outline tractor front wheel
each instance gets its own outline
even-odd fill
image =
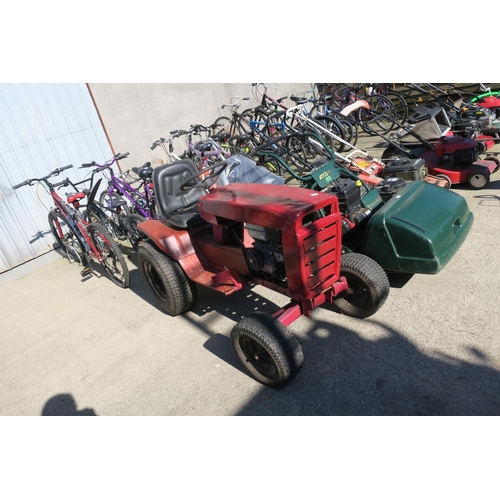
[[[386,273],[383,269],[377,262],[365,255],[356,253],[347,253],[342,256],[340,274],[347,279],[348,289],[339,294],[333,301],[334,308],[339,312],[346,315],[359,318],[365,318],[371,316],[380,309],[385,302],[389,294],[390,288],[390,284]]]
[[[264,384],[276,388],[281,388],[290,382],[299,372],[303,364],[304,358],[302,348],[295,337],[279,320],[268,314],[257,312],[249,315],[236,324],[230,335],[231,343],[237,356],[245,368],[255,379]]]

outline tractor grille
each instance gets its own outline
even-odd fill
[[[340,218],[337,216],[326,216],[315,221],[301,228],[297,233],[299,240],[300,249],[302,254],[300,258],[302,263],[301,270],[305,296],[312,297],[321,293],[333,284],[338,281],[340,272],[341,238],[341,231]]]
[[[339,242],[337,239],[337,222],[334,223],[313,233],[309,237],[305,238],[303,243],[304,253],[304,261],[306,272],[308,276],[308,284],[310,289],[313,290],[321,286],[321,284],[330,279],[338,281],[338,270],[336,273],[337,251]]]

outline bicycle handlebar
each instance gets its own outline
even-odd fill
[[[242,101],[245,101],[251,99],[248,97],[244,97],[240,98],[236,97],[231,97],[231,99],[237,99],[236,102],[226,103],[228,104],[223,104],[220,109],[224,109],[226,107],[233,108],[237,109],[239,107],[239,103]]]
[[[290,137],[299,136],[304,134],[300,132],[292,132],[292,133],[281,135],[278,137],[270,140],[254,148],[251,152],[251,154],[253,153],[257,153],[265,150],[276,143],[280,142],[289,138]]]
[[[83,163],[79,168],[87,168],[95,166],[99,167],[99,169],[109,167],[115,163],[116,161],[127,158],[130,153],[126,152],[127,153],[119,153],[117,154],[110,160],[101,165],[94,161],[93,161],[89,163]]]
[[[16,185],[12,186],[13,189],[17,189],[23,186],[30,184],[30,180],[26,180]]]
[[[26,185],[30,185],[34,182],[44,181],[46,182],[48,178],[57,175],[63,171],[74,167],[72,166],[74,165],[70,164],[63,167],[60,167],[56,169],[51,172],[46,176],[41,178],[36,178],[28,179],[20,183],[13,186],[12,187],[13,189],[17,189],[21,187]]]
[[[168,139],[162,138],[161,138],[154,142],[150,148],[152,150],[153,150],[160,145],[166,143],[171,143],[173,139],[181,136],[187,133],[187,131],[183,130],[175,130],[170,132],[170,136]]]

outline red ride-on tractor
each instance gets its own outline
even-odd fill
[[[341,260],[342,240],[342,222],[337,196],[292,186],[261,184],[232,184],[217,188],[213,183],[229,163],[223,162],[200,171],[189,159],[154,168],[153,179],[161,219],[140,222],[137,227],[145,236],[138,249],[139,267],[160,306],[172,316],[187,312],[194,305],[197,295],[197,285],[208,287],[227,296],[242,289],[248,283],[259,284],[289,297],[290,303],[273,314],[251,313],[236,324],[229,337],[237,356],[251,375],[263,384],[280,388],[293,379],[302,368],[303,354],[300,344],[286,327],[302,315],[309,316],[314,308],[330,302],[339,312],[358,317],[366,317],[375,313],[384,303],[389,293],[389,282],[383,269],[372,259],[362,254],[350,253]]]

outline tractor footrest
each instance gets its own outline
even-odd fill
[[[199,284],[222,293],[227,296],[241,289],[243,285],[239,279],[232,275],[228,268],[220,272],[203,271],[196,275],[191,277],[191,280]]]

